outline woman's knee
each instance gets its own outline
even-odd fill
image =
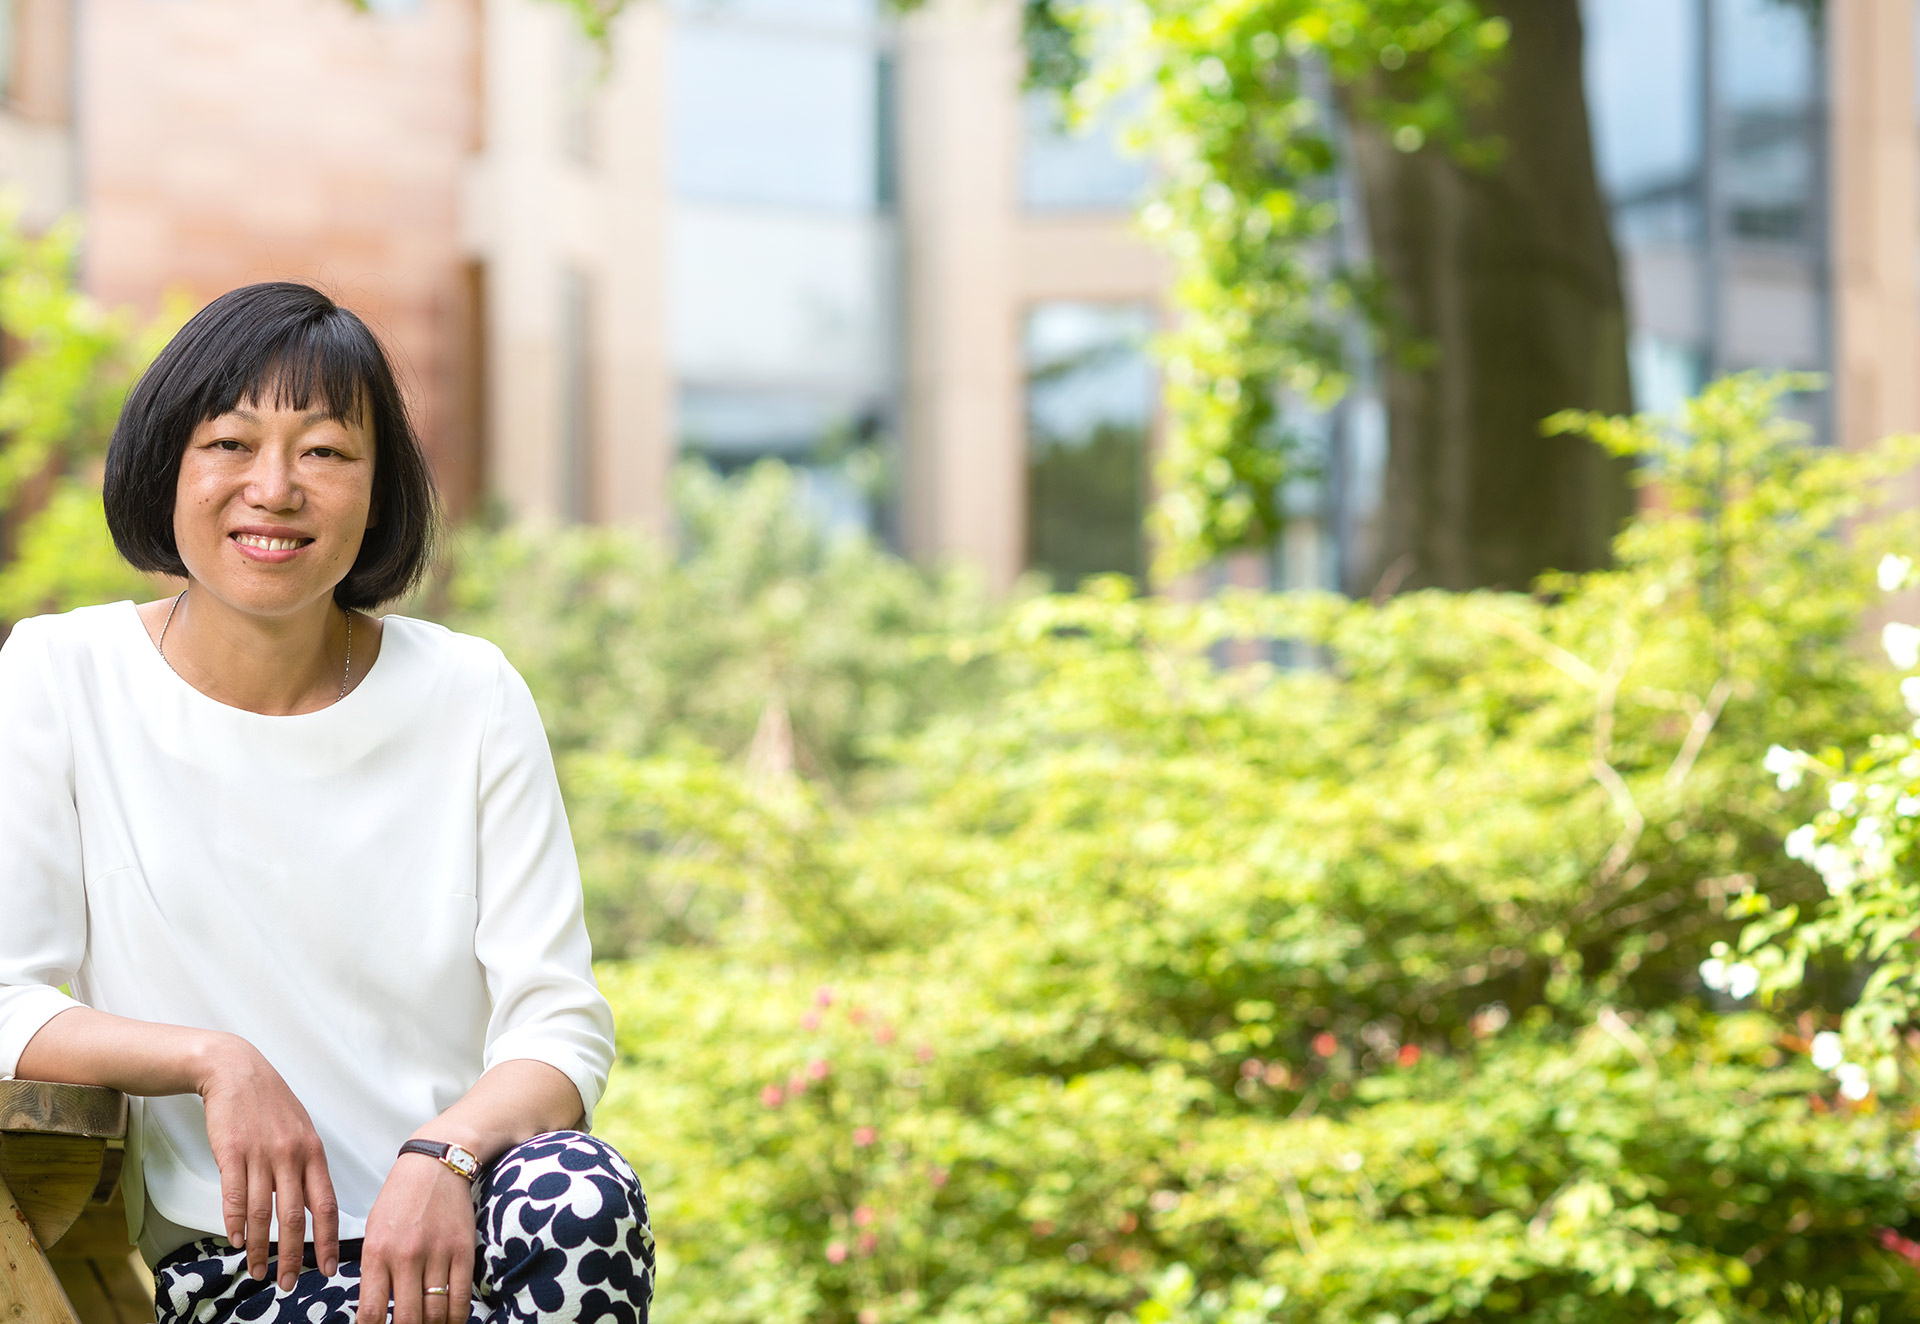
[[[618,1151],[604,1141],[579,1132],[563,1131],[537,1136],[508,1150],[486,1175],[476,1193],[484,1257],[494,1279],[503,1286],[529,1272],[542,1278],[567,1260],[567,1274],[583,1285],[600,1285],[629,1300],[642,1301],[651,1293],[654,1247],[644,1194],[636,1175]]]

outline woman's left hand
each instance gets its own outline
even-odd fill
[[[433,1158],[420,1155],[401,1155],[391,1170],[368,1217],[361,1262],[361,1285],[357,1324],[384,1324],[390,1299],[394,1324],[465,1324],[472,1292],[476,1228],[470,1183]],[[447,1293],[427,1295],[425,1289],[445,1286]]]

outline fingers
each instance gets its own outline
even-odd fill
[[[356,1324],[384,1324],[387,1318],[387,1308],[391,1293],[391,1278],[384,1262],[374,1256],[363,1260]]]
[[[337,1272],[339,1260],[338,1204],[323,1157],[309,1166],[306,1178],[307,1201],[313,1217],[313,1236],[318,1264],[322,1272],[330,1276]]]
[[[474,1258],[471,1239],[465,1244],[465,1254],[456,1253],[448,1267],[448,1276],[445,1280],[449,1285],[447,1318],[454,1324],[464,1324],[469,1319],[473,1288]]]
[[[392,1267],[393,1324],[424,1324],[422,1289],[424,1285],[420,1260],[414,1259],[396,1263]]]
[[[423,1277],[423,1288],[448,1287],[448,1292],[428,1295],[423,1291],[423,1317],[426,1324],[447,1324],[451,1314],[450,1305],[451,1300],[452,1266],[444,1261],[431,1261]]]
[[[264,1280],[267,1261],[271,1255],[270,1232],[273,1204],[273,1170],[263,1162],[249,1162],[247,1173],[246,1217],[243,1243],[247,1253],[248,1275],[256,1280]]]
[[[221,1180],[224,1229],[228,1242],[237,1247],[244,1246],[248,1185],[248,1169],[245,1160],[228,1155],[220,1157],[218,1163]]]
[[[279,1217],[278,1283],[282,1291],[291,1291],[297,1282],[303,1267],[305,1236],[305,1196],[300,1178],[289,1172],[280,1178],[276,1185],[275,1196]]]

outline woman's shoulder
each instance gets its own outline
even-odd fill
[[[513,670],[502,650],[490,640],[457,631],[434,621],[399,615],[386,615],[381,618],[383,656],[390,647],[405,653],[411,660],[442,674],[490,687],[496,682],[502,670]]]
[[[64,612],[26,618],[13,624],[6,635],[6,645],[19,648],[28,647],[57,654],[96,650],[102,646],[118,643],[130,630],[139,628],[138,608],[130,600],[81,607]]]

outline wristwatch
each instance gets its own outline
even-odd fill
[[[404,1143],[399,1151],[399,1155],[418,1154],[436,1159],[456,1174],[470,1182],[476,1178],[480,1165],[476,1156],[470,1151],[456,1144],[415,1139]]]

